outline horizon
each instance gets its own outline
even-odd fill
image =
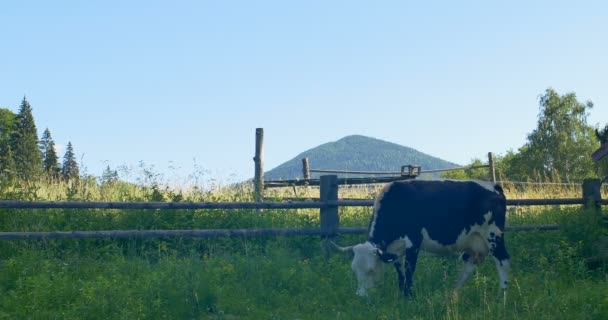
[[[108,1],[101,3],[27,1],[6,3],[0,13],[0,33],[4,43],[0,65],[0,106],[16,112],[24,95],[31,104],[39,135],[49,127],[62,161],[66,143],[72,142],[79,165],[93,176],[100,176],[105,167],[137,171],[141,164],[169,180],[182,180],[191,175],[208,180],[239,181],[254,177],[255,128],[264,128],[265,171],[269,171],[306,150],[356,134],[401,145],[450,162],[466,165],[473,159],[486,160],[488,151],[500,155],[525,145],[527,135],[536,128],[540,96],[550,87],[562,95],[574,91],[579,101],[595,103],[588,116],[589,125],[603,127],[608,121],[608,97],[603,76],[608,73],[608,43],[602,40],[608,30],[608,4],[600,1],[566,2],[545,1],[530,3],[523,1],[496,4],[479,1],[443,4],[390,1],[377,4],[362,1],[287,3],[279,1],[180,2]]]

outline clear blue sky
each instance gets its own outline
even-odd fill
[[[264,127],[266,171],[286,161],[305,150],[353,134],[361,134],[404,145],[463,165],[492,151],[499,154],[521,147],[537,123],[538,98],[549,86],[561,93],[575,92],[581,101],[591,100],[596,104],[589,117],[589,124],[608,124],[608,2],[564,1],[418,1],[4,1],[0,10],[0,106],[16,111],[24,94],[32,106],[39,133],[49,127],[62,157],[68,140],[90,174],[100,175],[105,165],[137,167],[140,160],[170,181],[204,169],[206,176],[228,182],[253,176],[255,127]]]

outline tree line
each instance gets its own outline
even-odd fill
[[[30,181],[45,178],[53,180],[62,179],[68,180],[79,179],[80,174],[79,166],[76,160],[72,143],[68,142],[62,163],[60,165],[54,141],[48,128],[43,132],[42,137],[38,140],[38,134],[33,115],[32,108],[24,96],[17,114],[8,109],[0,108],[0,177],[4,180],[12,180],[16,179]]]
[[[602,177],[608,174],[608,160],[604,159],[595,164],[592,160],[591,155],[602,143],[606,143],[608,138],[608,125],[601,130],[588,124],[587,119],[589,112],[593,107],[593,103],[589,101],[583,102],[578,101],[575,93],[569,93],[561,95],[550,87],[540,96],[539,103],[540,110],[538,115],[537,126],[527,137],[527,142],[517,150],[510,150],[495,159],[495,165],[500,180],[523,181],[581,182],[584,178],[597,177]],[[461,179],[487,179],[487,170],[479,169],[472,169],[445,173],[443,177]],[[471,165],[481,165],[482,161],[474,158]]]
[[[608,158],[594,163],[590,156],[603,143],[608,143],[608,125],[601,129],[588,124],[587,117],[593,106],[592,101],[578,102],[575,92],[561,95],[552,88],[548,88],[540,97],[537,126],[527,137],[527,142],[516,150],[510,150],[494,159],[499,180],[525,181],[579,182],[588,177],[603,177],[608,175]],[[30,104],[24,96],[17,114],[7,109],[0,108],[0,178],[4,180],[16,179],[23,180],[33,180],[41,178],[70,180],[81,178],[72,143],[68,142],[61,164],[50,131],[47,127],[39,140]],[[444,173],[441,177],[457,179],[487,179],[487,171],[483,169],[471,169]],[[118,174],[107,166],[102,176],[102,181],[118,181]],[[471,165],[481,165],[483,161],[473,158]]]

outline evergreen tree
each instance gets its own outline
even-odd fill
[[[18,114],[16,115],[14,128],[11,136],[10,143],[17,172],[18,177],[25,179],[34,179],[40,176],[42,169],[42,155],[38,147],[38,142],[37,131],[32,113],[32,108],[24,96]]]
[[[102,179],[102,184],[111,183],[118,181],[118,174],[116,170],[111,170],[110,166],[108,165],[107,165],[102,174],[101,181]]]
[[[43,157],[43,167],[45,172],[49,178],[57,178],[59,175],[61,170],[59,165],[58,158],[55,148],[55,143],[51,136],[50,130],[47,128],[44,132],[40,142],[40,149],[42,153]]]
[[[68,142],[66,153],[64,155],[63,166],[61,170],[61,173],[64,178],[68,180],[73,179],[79,179],[79,168],[77,163],[75,159],[75,156],[71,142]]]
[[[3,143],[6,151],[0,155],[0,163],[2,163],[1,171],[0,176],[5,179],[12,180],[17,178],[17,171],[16,166],[14,160],[14,156],[9,143]]]
[[[10,138],[12,134],[15,124],[15,120],[16,116],[11,110],[0,108],[0,173],[4,174],[5,169],[11,165],[13,166],[10,170],[14,170],[14,162],[12,154],[8,155],[10,143]],[[11,164],[7,163],[9,160]]]

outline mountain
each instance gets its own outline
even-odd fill
[[[459,165],[420,152],[412,148],[373,138],[359,135],[351,135],[334,142],[326,143],[312,149],[303,152],[294,158],[265,173],[265,180],[272,180],[303,179],[302,159],[308,157],[310,169],[323,169],[369,171],[383,171],[396,172],[400,171],[402,165],[420,165],[423,171],[427,170],[451,168]],[[311,178],[319,178],[319,173],[311,173]],[[348,177],[355,177],[351,173]]]

